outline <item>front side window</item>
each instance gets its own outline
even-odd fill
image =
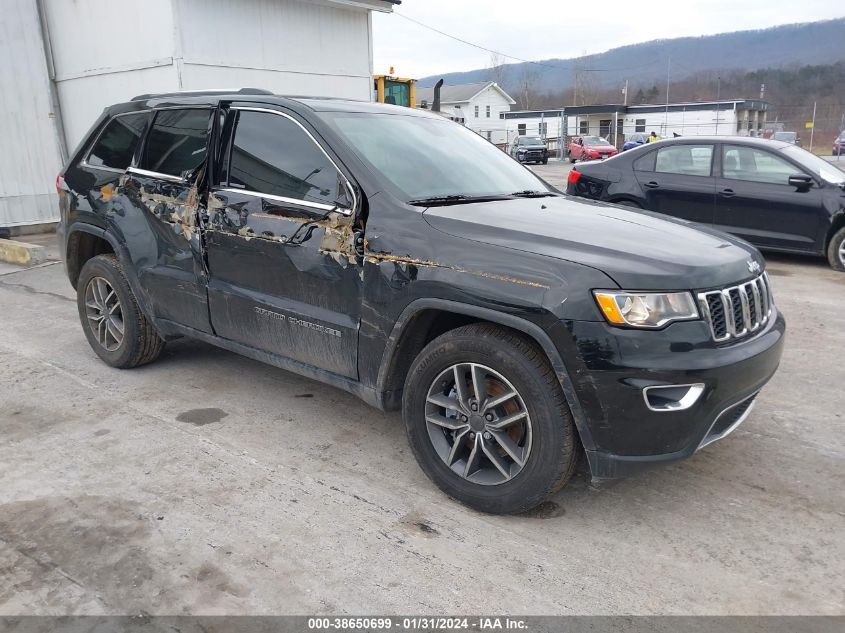
[[[145,128],[149,115],[148,111],[143,113],[129,114],[116,116],[106,125],[86,159],[87,163],[92,166],[125,170],[130,164],[136,148]]]
[[[272,113],[243,110],[238,113],[232,148],[228,186],[308,202],[332,205],[339,201],[343,193],[342,177],[329,159],[303,129],[289,118]]]
[[[208,129],[211,109],[174,109],[158,111],[147,139],[140,168],[160,173],[176,176],[185,177],[198,168],[206,159]]]
[[[788,184],[788,178],[800,170],[789,162],[767,151],[741,146],[723,145],[722,169],[724,178],[729,179],[774,184]]]
[[[713,145],[677,145],[661,148],[657,150],[655,172],[662,173],[697,176],[710,176],[713,151]]]

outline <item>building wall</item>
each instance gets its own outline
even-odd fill
[[[61,166],[63,146],[72,152],[105,107],[143,93],[168,92],[185,89],[259,87],[283,94],[337,97],[367,101],[371,99],[372,33],[369,8],[389,10],[387,3],[361,3],[356,6],[323,0],[147,0],[4,0],[0,39],[0,127],[3,149],[0,159],[0,227],[57,220],[54,179]],[[47,50],[51,49],[58,108],[54,111]],[[40,3],[48,38],[44,40],[37,10]]]
[[[501,113],[510,111],[512,104],[497,90],[489,86],[463,107],[466,119],[465,125],[485,137],[490,133],[490,140],[494,143],[507,143],[506,122],[500,117]],[[491,110],[490,118],[486,118],[486,108],[489,104]],[[477,105],[479,110],[479,116],[475,118],[475,109]]]
[[[32,0],[4,0],[2,19],[0,25],[0,140],[0,227],[6,227],[54,221],[57,217],[55,178],[61,167],[62,161],[48,75],[36,5]]]

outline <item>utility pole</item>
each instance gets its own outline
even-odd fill
[[[668,135],[668,116],[669,102],[670,80],[671,61],[671,57],[667,57],[667,73],[666,96],[666,106],[665,110],[664,131],[664,135]]]
[[[721,79],[719,74],[717,77],[717,97],[716,112],[716,116],[715,135],[718,135],[719,122],[720,114],[720,85]]]
[[[811,130],[810,144],[809,151],[812,152],[813,148],[814,129],[815,125],[816,113],[817,102],[814,101]]]

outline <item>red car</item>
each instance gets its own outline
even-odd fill
[[[602,159],[614,156],[618,153],[617,148],[609,143],[606,139],[598,136],[583,136],[579,137],[575,137],[569,145],[568,152],[569,162],[574,163],[579,160],[587,160]]]

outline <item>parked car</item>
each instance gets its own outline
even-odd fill
[[[623,154],[607,162],[581,165],[569,174],[568,193],[655,211],[734,234],[763,249],[826,256],[833,269],[845,272],[845,173],[834,165],[792,144],[771,140],[742,137],[689,137],[655,142],[645,150]]]
[[[604,159],[618,154],[618,150],[605,139],[598,136],[580,136],[573,139],[568,148],[568,157],[570,162],[574,163],[579,160],[589,160]]]
[[[381,104],[281,97],[253,90],[147,95],[107,108],[57,179],[61,215],[59,241],[85,336],[97,356],[115,368],[130,368],[156,360],[167,340],[188,336],[332,385],[384,410],[401,409],[410,446],[422,470],[446,493],[483,512],[514,513],[534,507],[567,482],[582,450],[594,479],[615,478],[642,466],[685,458],[728,433],[747,417],[756,396],[778,368],[786,326],[774,303],[762,256],[746,242],[682,222],[562,195],[475,133],[428,111]],[[238,375],[219,376],[228,384],[237,384]]]
[[[838,156],[845,155],[845,130],[843,130],[836,139],[834,139],[832,151],[832,155]]]
[[[626,151],[645,144],[648,142],[648,134],[644,133],[634,133],[627,136],[624,145],[623,143],[622,151]]]
[[[540,136],[518,136],[511,142],[509,151],[510,155],[521,163],[525,163],[529,162],[547,164],[549,155],[546,142]]]
[[[779,131],[772,134],[771,140],[779,141],[799,146],[800,148],[801,144],[800,138],[796,132],[784,131]]]

